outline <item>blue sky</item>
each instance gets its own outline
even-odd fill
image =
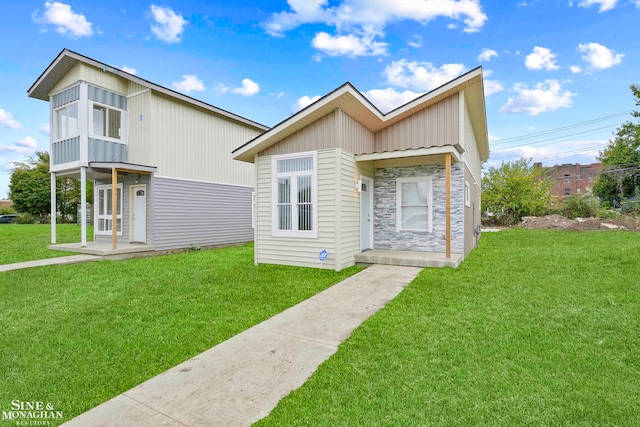
[[[486,108],[491,148],[490,165],[524,156],[548,164],[594,161],[598,151],[635,106],[628,85],[640,82],[640,52],[636,27],[640,17],[640,0],[334,0],[244,1],[186,0],[165,2],[68,0],[3,2],[0,17],[0,199],[7,196],[11,163],[48,147],[49,103],[28,98],[26,91],[64,47],[267,125],[273,125],[348,80],[385,112],[481,64],[485,73]]]

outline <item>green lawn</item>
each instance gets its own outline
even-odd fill
[[[288,395],[259,426],[398,426],[431,425],[456,426],[479,425],[497,426],[542,425],[640,425],[640,234],[628,232],[569,232],[516,229],[482,235],[480,247],[457,269],[426,269],[393,301],[357,329],[332,358],[323,364],[304,386]]]
[[[49,224],[0,224],[0,264],[6,264],[48,258],[58,257],[72,254],[67,252],[55,251],[47,249],[51,241],[50,232],[51,229]],[[79,242],[81,238],[80,231],[80,226],[76,224],[59,224],[56,226],[57,234],[57,243],[68,243]],[[87,226],[87,240],[93,241],[93,226]]]
[[[55,409],[63,411],[67,420],[182,362],[315,294],[362,268],[354,267],[338,273],[332,271],[281,266],[253,265],[253,244],[243,246],[122,261],[102,261],[83,264],[44,267],[0,273],[0,408],[7,411],[12,400],[51,402]]]

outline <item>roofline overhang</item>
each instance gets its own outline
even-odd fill
[[[482,100],[480,115],[474,114],[473,120],[485,120],[475,134],[482,160],[488,159],[488,140],[486,126],[486,112],[482,80],[482,67],[477,67],[439,87],[385,114],[380,111],[360,92],[351,83],[347,82],[310,105],[276,125],[268,131],[254,138],[232,152],[234,159],[253,163],[255,155],[311,123],[339,108],[347,102],[347,98],[357,103],[355,107],[350,107],[352,117],[373,132],[378,131],[399,121],[418,111],[436,103],[442,99],[464,90],[475,90]]]
[[[56,68],[63,67],[63,71],[68,71],[79,62],[101,69],[105,72],[109,72],[128,80],[168,96],[196,106],[235,121],[262,131],[267,131],[269,127],[212,105],[141,78],[137,76],[75,52],[65,48],[58,55],[32,85],[27,92],[29,97],[46,101],[49,101],[49,95],[59,80],[53,80],[49,77]],[[71,65],[65,64],[65,59],[70,58],[75,61]]]

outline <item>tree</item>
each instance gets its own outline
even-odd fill
[[[500,168],[490,167],[482,180],[482,209],[490,211],[496,215],[499,222],[503,224],[514,224],[520,221],[522,216],[535,215],[543,215],[548,211],[551,205],[551,192],[552,181],[544,168],[530,166],[531,159],[522,158],[516,161],[502,162]]]
[[[46,151],[39,151],[35,153],[35,157],[31,157],[24,162],[15,163],[10,180],[9,189],[9,196],[12,201],[17,212],[30,214],[44,222],[51,209],[50,193],[49,155]]]
[[[640,183],[640,122],[627,121],[616,131],[615,136],[599,154],[597,159],[603,164],[603,169],[594,182],[593,192],[602,199],[610,202],[615,201],[619,202],[636,194],[636,188]],[[630,87],[635,99],[635,105],[640,107],[640,86],[633,83]],[[640,111],[636,110],[631,113],[632,117],[640,118]]]
[[[38,151],[24,162],[15,163],[10,180],[9,191],[9,196],[12,200],[16,211],[22,213],[28,213],[38,218],[42,222],[46,220],[51,210],[50,197],[51,199],[49,165],[49,153],[45,151]],[[77,206],[80,202],[80,195],[81,185],[78,179],[63,177],[58,177],[56,184],[56,190],[57,210],[63,219],[77,220]],[[93,182],[88,182],[87,189],[87,200],[91,202],[93,195]]]

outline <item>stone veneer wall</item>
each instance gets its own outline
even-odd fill
[[[446,226],[445,217],[445,165],[421,165],[419,166],[383,168],[375,169],[374,182],[374,249],[439,252],[445,252],[445,230]],[[432,233],[424,232],[396,231],[396,178],[420,177],[432,176],[433,192],[433,205],[432,209],[433,219],[433,229]],[[462,254],[464,250],[464,177],[463,167],[461,163],[454,163],[451,168],[451,252]]]

